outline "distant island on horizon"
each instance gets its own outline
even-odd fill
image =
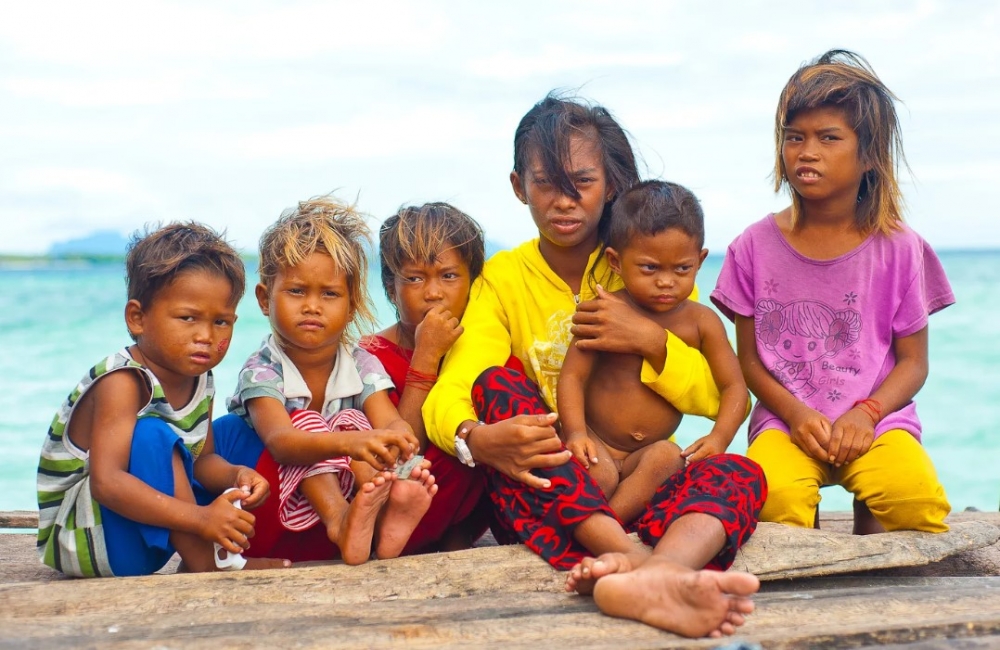
[[[17,254],[0,252],[0,261],[9,262],[30,262],[63,261],[100,263],[121,261],[125,258],[129,239],[117,231],[109,230],[98,230],[84,236],[53,244],[45,254]],[[487,258],[504,247],[487,238],[485,245]],[[241,250],[240,254],[245,260],[256,262],[258,254],[256,250]],[[374,246],[370,252],[375,260],[378,260]]]
[[[40,254],[20,254],[0,252],[0,262],[32,262],[61,261],[103,263],[117,262],[124,259],[129,241],[127,237],[116,231],[110,230],[97,230],[87,235],[51,245],[48,252]],[[1000,250],[995,248],[936,248],[937,253],[991,253]],[[485,244],[487,258],[506,247],[487,238]],[[248,261],[257,261],[257,250],[240,250],[241,257]],[[724,253],[724,249],[710,252],[710,257],[721,257]],[[373,246],[372,255],[377,250]]]

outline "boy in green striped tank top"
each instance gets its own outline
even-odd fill
[[[37,477],[39,510],[38,552],[42,562],[67,575],[79,577],[141,575],[159,571],[177,551],[187,571],[207,571],[221,567],[272,568],[291,565],[287,561],[263,559],[241,561],[254,531],[254,516],[248,511],[263,502],[270,490],[267,481],[252,469],[232,465],[214,453],[211,429],[214,384],[211,370],[226,356],[236,318],[236,307],[245,290],[244,264],[234,249],[210,228],[192,222],[174,223],[132,238],[126,261],[128,296],[124,319],[134,343],[97,363],[76,386],[56,415],[43,444]]]

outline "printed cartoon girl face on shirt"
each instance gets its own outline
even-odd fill
[[[758,302],[755,309],[755,331],[758,342],[765,349],[774,353],[779,358],[772,366],[773,373],[789,391],[801,397],[807,397],[816,391],[816,387],[811,383],[813,363],[825,357],[831,357],[858,341],[862,323],[860,314],[851,308],[837,311],[818,301],[804,300],[784,304],[772,299],[765,299]]]

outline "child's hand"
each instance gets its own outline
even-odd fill
[[[437,305],[426,313],[422,321],[416,328],[414,336],[415,342],[414,355],[424,355],[436,363],[445,355],[464,330],[460,323],[459,319],[443,306]]]
[[[345,431],[337,433],[345,444],[346,454],[355,460],[366,462],[377,470],[392,469],[399,458],[408,459],[419,449],[419,442],[411,432],[391,429],[377,429],[368,431]]]
[[[259,506],[266,500],[269,495],[269,483],[264,477],[254,470],[247,467],[241,467],[238,471],[233,487],[237,488],[243,492],[242,502],[241,504],[244,510],[252,510]]]
[[[720,454],[725,452],[728,445],[719,437],[710,433],[700,438],[695,441],[681,452],[681,457],[685,459],[685,464],[689,465],[708,457]]]
[[[590,469],[591,463],[598,463],[597,451],[596,446],[587,434],[573,436],[567,435],[566,447],[573,453],[573,455],[585,468]]]
[[[829,444],[832,433],[832,428],[828,419],[820,413],[803,404],[795,416],[788,422],[791,441],[811,457],[821,462],[826,463],[830,462]]]
[[[863,411],[853,408],[836,420],[833,425],[827,461],[838,467],[851,462],[867,452],[870,448],[874,439],[874,428],[871,418]]]
[[[247,495],[241,490],[237,489],[226,493],[218,497],[210,504],[202,509],[204,514],[200,534],[202,538],[218,544],[231,553],[241,553],[250,547],[249,538],[253,537],[255,518],[253,514],[237,508],[233,505],[234,501],[241,500]]]

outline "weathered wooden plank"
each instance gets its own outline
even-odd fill
[[[752,572],[762,580],[826,575],[902,566],[917,566],[931,563],[958,552],[979,548],[996,543],[1000,536],[1000,528],[981,521],[966,521],[952,524],[949,532],[936,534],[902,531],[864,536],[792,527],[769,523],[759,523],[757,531],[739,552],[733,568]]]
[[[981,521],[970,520],[952,523],[952,531],[938,535],[905,531],[860,537],[842,533],[793,528],[764,522],[738,555],[733,568],[752,572],[763,580],[827,575],[893,567],[925,565],[953,554],[994,544],[1000,537],[1000,528]],[[421,598],[450,597],[483,593],[501,593],[560,590],[563,578],[523,546],[506,546],[402,558],[352,567],[336,564],[324,567],[298,567],[296,580],[308,585],[315,581],[336,580],[359,602],[396,598]],[[18,565],[5,563],[0,569],[0,582],[55,579],[58,574],[38,565],[34,555],[34,537],[25,535],[13,542],[3,544],[6,549],[19,542],[15,552],[23,563]],[[245,575],[176,576],[171,590],[186,599],[189,591],[202,589],[219,581],[241,580],[258,581],[273,572],[256,572]],[[93,585],[95,591],[119,589],[108,585]],[[502,576],[482,569],[503,566]],[[134,580],[161,580],[158,575]],[[106,597],[114,599],[122,595],[111,593]]]
[[[590,648],[654,647],[671,648],[715,648],[719,641],[683,639],[639,624],[600,616],[589,598],[553,593],[535,593],[501,596],[480,594],[463,598],[387,601],[364,604],[319,602],[308,591],[292,590],[279,601],[259,597],[270,587],[245,585],[229,598],[212,606],[203,601],[163,607],[162,603],[139,607],[123,612],[113,605],[73,616],[65,612],[10,615],[0,606],[4,642],[11,645],[39,647],[62,645],[133,647],[180,646],[196,648],[226,646],[256,647],[287,644],[299,647],[384,647],[435,648],[464,646],[517,648],[564,646]],[[885,580],[886,584],[867,587],[811,587],[812,581],[801,581],[795,591],[765,589],[756,599],[758,609],[739,636],[769,649],[853,647],[980,636],[1000,636],[1000,607],[995,607],[1000,578],[956,578],[940,585],[924,580],[908,585],[905,579]],[[138,599],[156,598],[154,588],[133,595]],[[322,590],[337,593],[341,586],[329,582]]]

